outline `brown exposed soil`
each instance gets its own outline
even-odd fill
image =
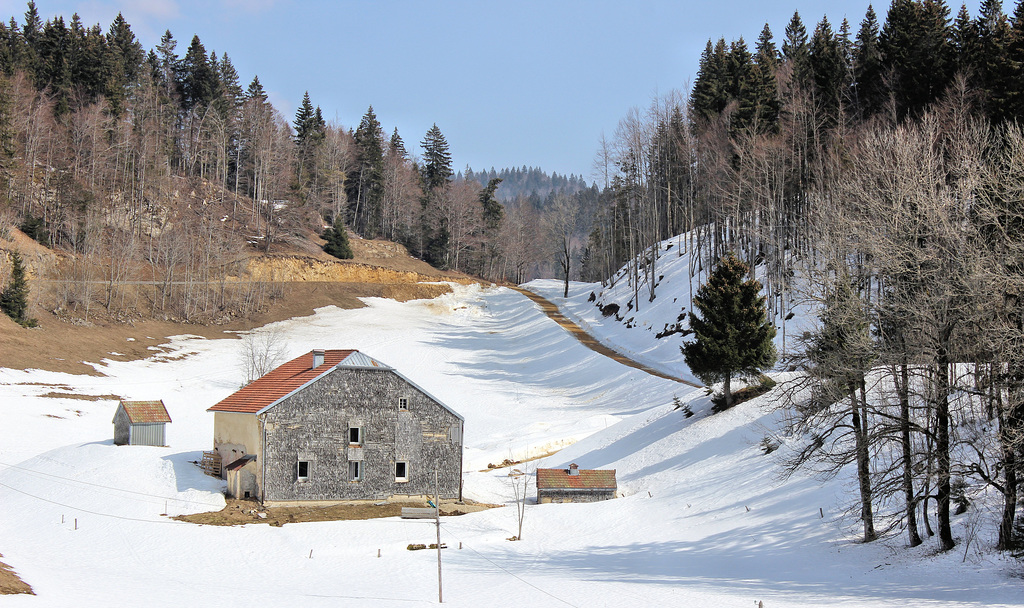
[[[0,561],[0,595],[25,594],[35,595],[31,586],[22,581],[14,571],[7,565]]]
[[[170,336],[188,334],[211,338],[235,337],[237,332],[280,320],[313,314],[316,308],[331,305],[349,309],[362,307],[361,297],[380,297],[403,301],[434,298],[451,290],[439,281],[468,283],[475,280],[465,275],[437,270],[424,262],[411,257],[400,244],[352,238],[353,260],[340,261],[312,248],[288,251],[280,249],[267,256],[251,251],[245,264],[246,280],[266,281],[276,294],[262,310],[243,319],[231,318],[219,324],[190,324],[131,316],[105,315],[102,309],[92,312],[87,321],[66,311],[52,312],[41,302],[31,300],[29,314],[38,320],[39,327],[27,330],[0,313],[0,367],[19,369],[33,368],[80,374],[103,375],[101,371],[83,362],[99,363],[105,359],[124,361],[149,357],[160,352]],[[62,257],[32,240],[12,227],[0,244],[0,286],[6,279],[6,251],[20,251],[29,270],[30,290],[35,277],[42,276]],[[34,299],[40,288],[32,291]]]
[[[394,502],[390,501],[377,503],[367,502],[351,502],[324,506],[264,507],[253,501],[229,499],[225,508],[220,511],[178,516],[173,519],[191,523],[211,525],[230,526],[257,523],[264,523],[278,527],[289,523],[348,520],[359,520],[399,516],[403,507],[429,507],[425,501]],[[455,516],[501,506],[466,500],[462,504],[452,500],[442,500],[440,506],[442,516]]]

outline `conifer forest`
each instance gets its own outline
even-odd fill
[[[1024,472],[1024,23],[1024,0],[1005,12],[1000,0],[984,0],[976,16],[938,0],[893,0],[883,14],[868,6],[860,23],[805,23],[797,12],[779,35],[769,28],[707,42],[691,89],[668,92],[627,113],[596,149],[591,183],[529,167],[455,172],[447,139],[436,124],[425,134],[399,134],[369,107],[357,126],[329,123],[307,93],[292,118],[275,110],[256,75],[241,77],[227,53],[205,48],[198,35],[185,44],[167,31],[155,48],[146,51],[120,15],[106,30],[73,17],[42,22],[32,1],[23,16],[0,25],[0,225],[17,226],[34,240],[68,256],[54,280],[54,308],[119,313],[139,307],[125,286],[141,280],[156,284],[151,313],[186,321],[202,321],[224,307],[251,311],[270,295],[265,284],[224,286],[223,279],[242,255],[332,235],[392,240],[434,266],[516,284],[537,276],[630,284],[637,309],[657,298],[660,256],[690,254],[693,292],[729,252],[758,275],[771,319],[782,331],[799,306],[815,306],[818,325],[793,336],[778,369],[804,372],[785,391],[790,433],[810,438],[789,465],[829,474],[855,463],[864,541],[900,532],[911,546],[936,533],[944,550],[953,548],[950,514],[968,505],[972,488],[986,487],[1002,496],[999,549],[1024,545],[1019,478]],[[667,254],[654,245],[672,237],[678,244]]]

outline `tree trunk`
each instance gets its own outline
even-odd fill
[[[938,356],[936,408],[936,436],[937,510],[938,530],[941,550],[946,551],[952,549],[955,545],[952,535],[950,519],[951,485],[951,468],[949,426],[950,422],[949,403],[949,367],[948,354],[942,350]]]
[[[913,485],[912,452],[910,429],[909,384],[909,374],[908,365],[906,361],[900,364],[897,385],[900,407],[900,424],[903,472],[902,477],[906,511],[905,516],[907,522],[908,542],[911,547],[919,546],[922,542],[918,530],[916,515],[916,499]]]
[[[851,403],[852,425],[854,429],[857,471],[861,502],[861,517],[863,524],[863,542],[871,542],[877,538],[873,523],[872,494],[870,475],[870,457],[868,447],[866,403],[866,398],[864,382],[862,377],[858,386],[852,384],[849,388],[849,394]]]

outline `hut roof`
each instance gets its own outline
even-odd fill
[[[615,470],[596,470],[576,469],[576,474],[570,474],[570,469],[536,469],[536,486],[538,490],[588,490],[592,489],[615,490],[617,486],[615,475]]]
[[[133,401],[121,400],[119,407],[122,407],[128,417],[130,423],[134,424],[157,423],[170,423],[171,420],[162,400]]]

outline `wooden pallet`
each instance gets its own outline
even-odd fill
[[[222,463],[220,455],[214,451],[204,451],[203,454],[202,459],[199,466],[206,474],[220,478],[222,475]]]

